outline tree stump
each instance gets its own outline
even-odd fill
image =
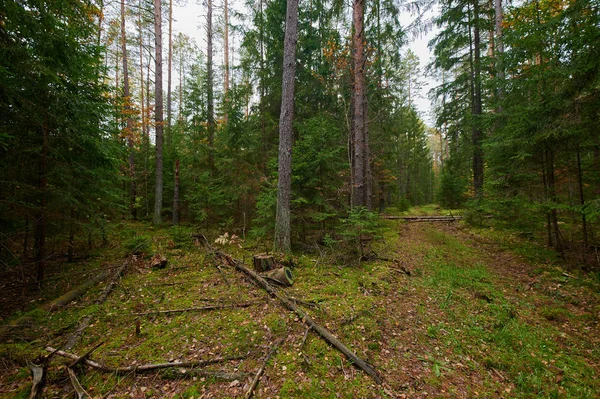
[[[275,262],[273,256],[264,254],[253,255],[253,262],[254,270],[258,272],[264,272],[272,270],[274,268]]]

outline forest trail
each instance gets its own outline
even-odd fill
[[[411,223],[386,220],[382,238],[373,244],[373,250],[383,259],[351,266],[331,263],[340,255],[330,248],[294,257],[295,285],[281,291],[379,372],[385,383],[380,386],[302,324],[300,320],[234,268],[223,265],[201,245],[170,229],[148,230],[154,244],[158,243],[171,262],[165,270],[149,269],[142,260],[135,264],[103,305],[92,305],[103,287],[92,289],[84,298],[55,313],[34,311],[27,314],[30,322],[1,345],[0,397],[28,397],[30,378],[26,362],[43,353],[46,345],[61,346],[81,319],[90,315],[92,323],[72,352],[81,355],[103,342],[88,358],[113,368],[166,362],[237,358],[198,369],[179,367],[144,373],[117,375],[81,366],[75,370],[82,385],[93,397],[182,397],[240,397],[248,390],[250,382],[277,341],[283,342],[265,368],[254,397],[397,397],[401,398],[438,397],[595,397],[600,390],[599,293],[597,282],[582,274],[564,270],[552,263],[524,259],[531,255],[519,241],[506,235],[504,243],[457,223]],[[64,360],[55,355],[50,364],[46,397],[73,395]],[[249,263],[257,249],[239,241],[222,245],[221,250]],[[160,314],[155,312],[184,309],[180,313]]]

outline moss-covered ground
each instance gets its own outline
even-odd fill
[[[118,398],[171,397],[182,398],[241,397],[275,342],[285,339],[267,366],[254,395],[259,398],[320,398],[433,397],[596,398],[600,389],[600,284],[596,276],[563,269],[559,261],[528,242],[487,230],[477,230],[458,224],[385,222],[379,238],[370,244],[377,257],[368,261],[336,264],[335,247],[289,257],[296,283],[282,291],[354,352],[376,368],[385,382],[380,386],[312,331],[308,332],[302,321],[236,269],[219,263],[191,228],[154,228],[143,224],[123,223],[116,227],[107,245],[84,263],[69,265],[69,271],[119,264],[130,251],[141,253],[104,304],[94,304],[105,284],[100,284],[63,309],[52,313],[36,307],[58,291],[36,293],[34,300],[4,318],[2,327],[13,326],[0,344],[0,398],[28,397],[31,384],[27,363],[45,354],[45,346],[61,347],[83,318],[91,314],[92,322],[71,352],[81,354],[102,343],[88,358],[112,367],[181,361],[206,360],[224,357],[234,359],[207,366],[201,371],[237,373],[234,380],[178,367],[155,372],[114,374],[79,365],[76,371],[80,382],[92,397]],[[66,369],[70,361],[55,355],[51,358],[45,397],[75,397]],[[219,249],[250,265],[256,243],[234,240],[222,245],[214,244],[215,234],[208,239]],[[149,267],[149,255],[156,253],[166,256],[170,264],[162,270]],[[180,313],[138,315],[147,312],[208,307],[217,305],[231,305],[222,309],[185,311]]]

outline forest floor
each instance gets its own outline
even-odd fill
[[[87,358],[107,366],[118,367],[181,361],[215,360],[214,364],[199,368],[172,367],[150,372],[109,372],[82,365],[74,367],[78,380],[91,397],[118,398],[207,398],[242,397],[276,341],[283,343],[267,364],[253,396],[260,398],[419,398],[432,397],[597,398],[600,391],[600,287],[599,276],[566,269],[544,251],[516,236],[490,229],[474,229],[461,223],[410,223],[386,220],[381,236],[371,244],[379,259],[350,264],[338,261],[334,248],[319,247],[311,254],[297,254],[291,259],[295,280],[294,286],[278,289],[377,370],[384,382],[381,386],[310,329],[301,320],[235,268],[222,264],[206,246],[191,239],[186,229],[153,228],[143,224],[122,223],[106,247],[92,259],[70,266],[70,272],[124,263],[124,232],[129,228],[151,239],[152,249],[168,257],[169,265],[163,269],[151,269],[143,259],[133,262],[104,304],[94,304],[105,284],[101,284],[67,306],[53,313],[36,306],[47,299],[32,290],[2,295],[4,337],[0,342],[0,398],[29,397],[32,382],[27,362],[46,354],[45,346],[60,348],[87,315],[91,322],[76,345],[69,352],[82,355],[101,343]],[[49,361],[45,397],[76,397],[66,368],[72,361],[55,354]],[[220,246],[219,250],[250,265],[259,248],[239,239]],[[179,313],[140,313],[187,309]],[[13,312],[20,301],[21,311]]]

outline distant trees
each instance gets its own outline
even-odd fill
[[[547,244],[562,254],[567,247],[586,249],[598,221],[598,191],[592,188],[597,184],[597,131],[591,122],[597,113],[599,95],[594,80],[600,70],[599,45],[598,5],[589,1],[570,3],[533,1],[517,5],[503,6],[499,0],[493,3],[466,1],[443,4],[442,15],[439,20],[442,31],[435,41],[436,67],[445,73],[446,79],[438,91],[441,101],[438,114],[438,127],[445,132],[450,145],[450,158],[444,165],[440,187],[444,196],[454,191],[454,203],[460,197],[479,197],[484,187],[487,199],[479,204],[480,210],[491,211],[514,226],[545,234]],[[485,155],[485,186],[479,181],[483,164],[476,161],[478,154]],[[473,192],[459,188],[470,171]],[[487,47],[491,49],[486,57],[476,54]],[[465,160],[469,153],[474,158],[471,166]],[[473,140],[467,140],[466,133],[470,128]],[[477,35],[476,27],[481,32],[491,32],[490,35]]]

